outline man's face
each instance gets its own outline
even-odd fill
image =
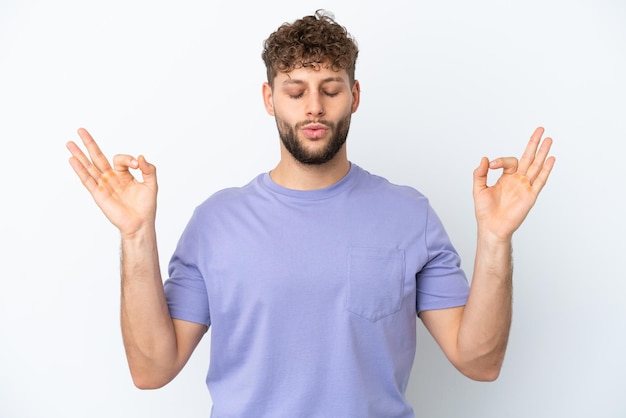
[[[275,117],[282,145],[294,159],[303,164],[312,165],[323,164],[331,160],[343,149],[348,133],[351,115],[358,107],[360,90],[357,80],[351,88],[348,76],[345,70],[337,71],[321,66],[317,68],[301,68],[293,70],[289,73],[278,73],[274,81],[273,89],[266,83],[263,88],[266,111]]]

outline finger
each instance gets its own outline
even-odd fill
[[[547,181],[555,163],[555,157],[551,157],[547,158],[543,164],[541,169],[538,174],[535,180],[531,183],[533,188],[537,194],[541,191],[547,182]]]
[[[101,172],[105,172],[111,169],[109,162],[93,138],[86,129],[80,128],[78,131],[78,135],[79,135],[88,152],[92,162]]]
[[[139,165],[137,160],[132,156],[123,154],[119,154],[114,156],[113,161],[113,166],[114,170],[120,172],[125,171],[129,171],[129,169],[137,169]]]
[[[526,148],[521,158],[520,157],[518,172],[522,175],[526,175],[529,168],[534,161],[541,138],[544,132],[544,127],[537,127],[531,137]]]
[[[144,156],[135,157],[128,155],[120,154],[113,157],[114,170],[120,173],[125,172],[129,172],[130,169],[140,169],[142,176],[143,182],[150,186],[156,186],[156,168],[153,164],[148,163]],[[106,181],[106,173],[102,180]]]
[[[487,179],[489,167],[489,162],[487,158],[483,157],[480,162],[479,166],[474,170],[473,175],[473,191],[475,196],[481,191],[487,187]]]
[[[548,157],[549,152],[553,142],[551,138],[546,137],[541,144],[540,148],[535,157],[533,162],[527,171],[526,176],[533,182],[541,171]]]
[[[81,161],[76,156],[72,156],[69,160],[70,165],[78,176],[82,183],[89,192],[93,195],[97,187],[97,182],[94,178],[85,167]]]
[[[66,143],[66,147],[74,157],[84,165],[89,165],[91,164],[88,159],[83,152],[74,141],[70,141]]]
[[[503,174],[513,174],[517,172],[519,163],[516,157],[502,157],[492,160],[489,164],[489,169],[498,169],[503,168]]]
[[[143,155],[140,155],[137,160],[138,164],[138,168],[141,170],[143,182],[155,189],[157,185],[156,174],[156,167],[152,164],[149,163]]]
[[[82,178],[83,173],[92,177],[96,184],[101,176],[101,172],[95,167],[89,159],[77,145],[72,141],[70,141],[65,145],[72,155],[72,158],[70,158],[70,163],[81,179],[85,184],[86,179]],[[83,170],[77,171],[78,167],[75,165],[80,164]]]

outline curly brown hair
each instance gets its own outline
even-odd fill
[[[355,39],[347,32],[346,28],[338,24],[334,19],[332,15],[322,10],[317,10],[314,15],[306,16],[291,23],[285,23],[281,26],[265,40],[262,58],[266,66],[268,81],[272,87],[275,76],[279,72],[287,73],[295,69],[305,67],[319,68],[320,63],[336,71],[343,69],[347,71],[351,84],[355,81],[355,66],[358,53],[358,49]]]

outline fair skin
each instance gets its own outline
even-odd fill
[[[332,134],[330,130],[315,124],[319,119],[331,119],[335,121],[353,113],[358,109],[360,97],[360,84],[356,80],[351,87],[347,73],[343,71],[336,72],[320,66],[318,69],[308,68],[295,69],[288,74],[279,72],[273,82],[274,89],[267,82],[263,84],[262,91],[265,108],[268,114],[283,120],[290,126],[305,120],[314,122],[303,128],[311,127],[320,129],[302,129],[297,133],[300,141],[306,149],[313,153],[318,152],[325,146]],[[272,179],[282,186],[293,189],[308,190],[324,188],[333,184],[346,175],[350,166],[344,145],[334,159],[322,165],[305,165],[297,162],[281,142],[280,162],[271,173]]]
[[[133,381],[139,388],[158,388],[172,380],[182,368],[207,330],[206,326],[171,318],[165,301],[158,257],[155,226],[157,189],[156,168],[142,156],[116,155],[111,165],[87,131],[81,128],[78,132],[88,153],[89,157],[73,142],[66,144],[71,153],[70,164],[105,215],[120,230],[122,245],[121,273],[122,277],[121,321],[124,343]],[[466,306],[449,309],[423,311],[420,317],[451,363],[468,377],[478,380],[494,380],[499,374],[507,344],[511,320],[511,238],[532,207],[546,182],[555,160],[547,155],[552,142],[549,137],[542,140],[543,128],[538,128],[533,134],[521,159],[510,157],[489,161],[484,157],[474,172],[474,195],[478,234],[476,255],[470,294]],[[290,126],[309,121],[297,132],[297,139],[308,152],[315,154],[327,144],[333,132],[319,120],[336,122],[354,113],[359,105],[360,87],[357,81],[351,84],[345,71],[334,71],[322,66],[316,69],[302,68],[277,75],[272,86],[265,82],[262,89],[265,111]],[[287,188],[309,190],[330,186],[347,174],[350,165],[344,145],[330,161],[319,165],[306,165],[294,159],[281,142],[281,159],[270,175],[274,181]],[[487,171],[502,169],[502,175],[493,186],[487,186]],[[140,170],[143,181],[135,179],[130,170]]]

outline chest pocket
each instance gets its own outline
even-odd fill
[[[348,260],[348,285],[346,309],[351,312],[373,322],[399,311],[402,303],[403,281],[405,266],[404,250],[398,249],[376,248],[367,248],[355,247],[349,249]]]

